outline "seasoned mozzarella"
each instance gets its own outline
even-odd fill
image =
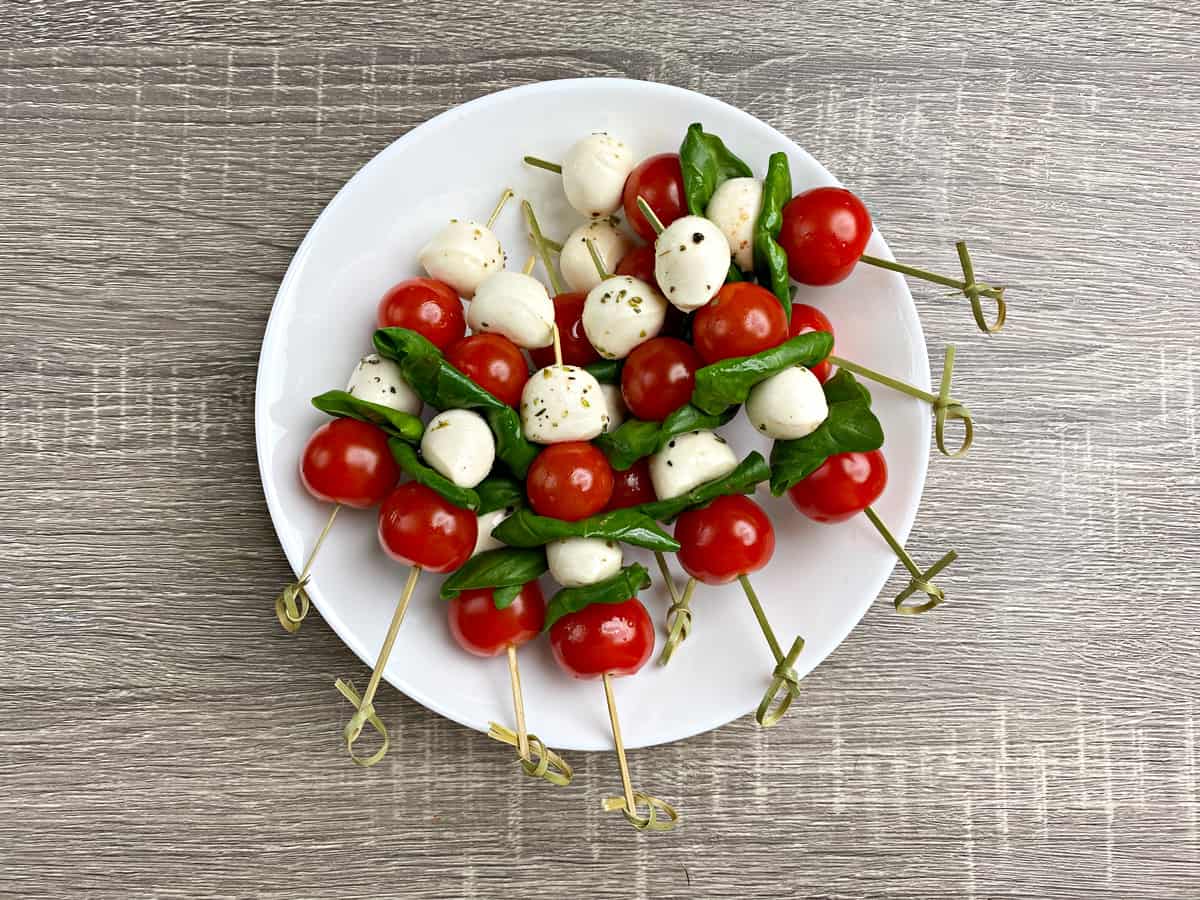
[[[604,430],[609,417],[604,396],[596,379],[584,369],[578,367],[552,365],[535,372],[529,379],[523,390],[521,402],[522,428],[527,439],[542,444],[591,440]]]
[[[582,225],[570,234],[564,242],[559,259],[560,270],[570,289],[574,291],[589,291],[602,280],[586,244],[587,239],[591,240],[604,265],[605,271],[612,273],[631,245],[629,238],[608,219],[600,219]]]
[[[753,269],[753,238],[754,228],[762,208],[763,184],[757,179],[749,177],[727,179],[716,189],[705,211],[706,217],[714,223],[725,236],[736,263],[744,272]]]
[[[495,459],[495,443],[493,435],[484,418],[473,410],[453,409],[438,413],[427,425],[420,446],[421,454],[428,465],[460,487],[473,488],[489,474]]]
[[[546,544],[547,561],[551,575],[564,587],[576,587],[600,582],[619,573],[624,558],[618,542],[596,538],[568,538]]]
[[[678,436],[670,440],[662,451],[652,456],[649,465],[651,480],[658,498],[664,500],[683,495],[697,486],[727,475],[737,467],[737,459],[733,451],[723,438],[711,431],[699,430]]]
[[[779,440],[791,440],[801,438],[815,431],[828,416],[828,406],[821,384],[808,368],[795,365],[759,383],[752,388],[745,404],[746,413],[754,428],[769,437]]]
[[[536,278],[517,272],[502,271],[488,276],[478,287],[468,310],[467,321],[474,332],[490,332],[502,334],[521,347],[529,349],[550,346],[553,342],[554,306],[544,286]]]
[[[585,216],[598,217],[610,215],[621,205],[625,180],[636,164],[631,150],[620,138],[599,132],[584,138],[571,147],[562,162],[562,175],[564,191],[571,206]]]
[[[369,354],[360,360],[350,378],[346,391],[359,399],[416,415],[420,412],[422,404],[420,398],[403,378],[400,368],[395,362],[382,358],[376,354]]]
[[[697,216],[685,216],[672,223],[657,237],[655,245],[655,274],[657,283],[670,303],[685,312],[696,309],[708,303],[722,286],[728,272],[731,256],[729,243],[717,225],[705,218]]]
[[[662,295],[651,285],[630,276],[616,276],[605,280],[591,290],[586,297],[582,317],[582,324],[589,341],[600,355],[608,359],[624,358],[639,344],[657,335],[662,330],[668,305]]]
[[[501,548],[504,544],[492,536],[491,532],[503,521],[514,513],[514,508],[508,507],[477,515],[477,541],[472,556],[483,552]]]
[[[604,431],[609,432],[619,427],[627,418],[628,409],[624,401],[620,386],[612,384],[601,384],[600,389],[605,401],[608,418]]]
[[[488,276],[503,269],[505,258],[500,242],[487,226],[470,220],[452,220],[431,239],[419,253],[419,261],[429,276],[449,284],[464,298],[471,299],[482,281]]]

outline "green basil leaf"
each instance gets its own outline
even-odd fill
[[[559,619],[565,615],[576,612],[590,605],[598,603],[617,604],[636,598],[639,591],[649,587],[651,582],[647,570],[639,563],[634,563],[607,579],[598,583],[577,587],[564,588],[555,594],[547,606],[543,631],[547,630]]]
[[[363,400],[345,391],[335,390],[324,393],[312,398],[313,405],[319,410],[332,416],[351,418],[378,426],[389,435],[413,443],[419,442],[424,430],[423,424],[417,416],[379,404]]]
[[[718,136],[704,132],[701,123],[694,123],[688,129],[680,149],[680,159],[685,195],[689,211],[694,215],[703,216],[711,197],[721,182],[734,177],[749,177],[753,174],[749,166],[729,150]]]
[[[496,455],[518,477],[524,479],[530,466],[539,453],[539,448],[524,437],[518,412],[506,405],[501,408],[492,408],[485,411],[484,415],[496,439]]]
[[[603,360],[585,365],[583,368],[595,378],[600,384],[619,384],[624,360],[616,359],[612,360]]]
[[[515,509],[527,504],[522,483],[510,476],[492,474],[474,489],[479,498],[479,507],[478,511],[480,515],[509,507]]]
[[[572,522],[540,516],[526,508],[519,510],[499,524],[492,533],[496,539],[511,547],[538,547],[555,540],[575,537],[587,537],[618,541],[653,550],[674,552],[681,546],[652,519],[634,509],[619,509],[581,520]]]
[[[440,597],[445,600],[452,599],[465,590],[484,589],[516,589],[501,606],[501,597],[496,597],[496,608],[503,608],[510,604],[523,585],[540,577],[548,568],[545,551],[541,548],[519,548],[505,547],[482,552],[472,557],[461,567],[444,580],[440,589]]]
[[[735,408],[728,409],[717,415],[709,415],[688,403],[673,412],[661,423],[630,419],[613,431],[597,437],[594,442],[606,455],[613,468],[620,471],[626,470],[641,458],[657,453],[674,437],[694,430],[711,430],[722,426],[732,419],[736,412]]]
[[[414,481],[431,489],[456,506],[473,512],[478,510],[480,502],[477,493],[472,489],[459,486],[420,460],[416,450],[410,445],[396,438],[390,438],[388,442],[389,449],[400,468]]]
[[[828,404],[840,403],[847,401],[861,401],[869,405],[873,399],[868,389],[863,385],[847,370],[839,369],[830,380],[823,385],[823,390]]]
[[[524,585],[513,585],[495,588],[493,591],[493,604],[497,610],[502,610],[508,608],[522,591]]]
[[[771,289],[780,301],[790,321],[792,298],[787,255],[777,240],[782,224],[782,208],[791,199],[792,187],[790,172],[787,156],[780,151],[770,156],[763,188],[763,200],[762,207],[753,232],[754,264],[758,281]]]
[[[721,496],[753,493],[758,484],[767,480],[771,475],[771,470],[765,458],[756,451],[752,451],[733,471],[722,477],[702,484],[683,495],[665,500],[658,500],[632,507],[659,521],[671,522],[685,511],[705,504]]]
[[[747,280],[745,275],[733,261],[731,263],[725,279],[725,283],[743,282]]]
[[[691,402],[703,412],[715,415],[734,405],[744,403],[751,389],[760,382],[792,366],[810,367],[824,360],[832,350],[833,336],[826,332],[809,332],[794,337],[775,347],[751,356],[727,359],[700,369],[695,373],[695,385]]]

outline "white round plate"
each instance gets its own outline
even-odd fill
[[[761,174],[771,151],[788,153],[795,191],[837,182],[827,170],[782,134],[741,110],[689,90],[628,79],[579,79],[528,85],[487,96],[448,111],[412,130],[373,158],[338,193],[305,237],[278,292],[264,338],[258,373],[256,403],[257,452],[268,506],[287,559],[298,572],[330,510],[306,494],[298,478],[298,460],[310,433],[326,419],[308,401],[325,390],[343,387],[358,357],[370,351],[378,300],[391,285],[420,273],[416,253],[432,233],[452,217],[485,217],[506,185],[532,202],[548,236],[563,237],[579,220],[567,205],[557,176],[521,164],[524,153],[559,160],[575,139],[602,129],[624,136],[640,157],[677,149],[689,123],[700,122]],[[775,664],[737,583],[720,588],[699,587],[694,600],[695,630],[665,669],[650,661],[639,674],[614,682],[625,739],[630,747],[654,745],[705,732],[755,709]],[[806,674],[838,646],[873,602],[897,561],[863,516],[833,527],[811,523],[762,487],[756,496],[772,516],[778,536],[774,560],[752,578],[784,647],[799,633],[807,640],[797,668]],[[505,659],[467,656],[452,640],[437,589],[441,576],[425,575],[420,582],[384,676],[389,683],[426,707],[478,731],[513,718]],[[346,657],[341,674],[366,682],[407,574],[377,547],[375,511],[342,511],[313,569],[310,596],[323,617],[362,662]],[[834,324],[839,354],[928,388],[929,370],[922,330],[910,295],[901,276],[860,265],[849,279],[831,288],[801,289],[798,299],[822,308]],[[520,661],[529,727],[554,749],[607,750],[612,741],[601,684],[570,679],[554,664],[547,640],[523,646]],[[925,405],[885,389],[872,390],[885,431],[890,484],[876,507],[903,540],[917,511],[928,460],[930,417]],[[516,268],[530,251],[518,203],[509,203],[495,229]],[[659,650],[668,600],[649,555],[634,551],[626,556],[646,561],[657,582],[641,596],[657,624]],[[724,430],[739,454],[770,448],[740,416]],[[875,233],[868,252],[892,258],[882,238]]]

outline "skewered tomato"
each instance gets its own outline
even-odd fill
[[[518,346],[502,335],[491,332],[471,335],[453,344],[446,353],[447,361],[477,384],[506,404],[515,407],[519,405],[523,388],[529,377],[528,365]]]
[[[471,555],[477,540],[477,519],[473,513],[452,504],[431,489],[414,482],[408,482],[393,490],[380,507],[378,530],[379,540],[384,550],[397,561],[437,573],[446,573],[461,567]]]
[[[667,153],[649,157],[636,166],[626,180],[623,195],[623,202],[626,219],[630,225],[643,239],[653,243],[656,237],[655,229],[644,217],[637,205],[637,198],[641,196],[665,227],[688,212],[679,154]]]
[[[461,302],[456,291],[446,283],[432,278],[418,277],[399,282],[385,294],[378,307],[378,327],[403,327],[419,333],[443,351],[465,335],[466,325]]]
[[[609,501],[613,490],[613,473],[607,459],[600,450],[587,442],[577,441],[554,444],[547,447],[535,458],[528,472],[526,488],[531,507],[540,515],[570,521],[584,519],[601,511]]]
[[[693,323],[693,341],[697,351],[705,363],[712,364],[725,359],[752,355],[780,344],[788,338],[788,321],[778,298],[763,287],[743,282],[725,284],[712,301],[697,311]]]
[[[676,523],[675,538],[682,545],[677,555],[679,562],[688,574],[707,585],[723,584],[762,568],[770,561],[775,545],[774,529],[765,511],[753,501],[742,495],[717,497],[709,506],[684,512]]]
[[[448,622],[453,637],[464,650],[478,656],[489,657],[505,652],[508,646],[519,646],[538,636],[544,623],[545,607],[544,597],[538,582],[532,581],[525,584],[510,605],[503,609],[496,609],[492,588],[465,590],[448,603]]]
[[[627,358],[621,372],[621,389],[626,405],[637,418],[650,421],[660,421],[690,400],[695,383],[695,371],[704,364],[691,345],[677,338],[660,337],[645,342],[634,349]]]
[[[386,434],[376,426],[347,418],[338,418],[324,424],[313,433],[305,447],[300,466],[301,479],[308,492],[320,500],[360,508],[368,508],[381,502],[399,479],[400,471],[388,447]]]
[[[654,247],[652,243],[639,245],[626,253],[617,266],[614,274],[631,276],[656,286],[655,273],[655,256]]]
[[[657,500],[651,478],[648,458],[641,458],[628,469],[614,472],[614,488],[606,509],[612,510],[630,507]]]
[[[822,523],[834,523],[846,520],[869,506],[882,494],[887,482],[887,468],[885,458],[880,450],[864,453],[857,452],[838,454],[830,457],[814,472],[788,490],[788,495],[796,509],[809,518]]]
[[[828,318],[818,309],[810,305],[793,303],[789,328],[789,338],[813,331],[823,331],[833,335],[833,328]],[[824,360],[809,369],[823,385],[832,375],[832,365],[828,360]]]
[[[789,273],[794,280],[807,285],[830,285],[840,282],[848,276],[863,253],[872,231],[871,218],[861,200],[849,190],[835,187],[819,187],[797,195],[784,206],[782,212],[782,225],[778,240],[787,254]]]
[[[550,629],[550,641],[553,654],[562,668],[573,677],[581,679],[594,679],[606,674],[627,675],[636,673],[649,659],[655,644],[654,628],[648,612],[639,600],[632,598],[621,603],[595,603],[559,618]]]
[[[599,361],[601,357],[588,340],[582,324],[582,317],[586,292],[566,292],[553,297],[555,321],[559,331],[563,363],[567,365],[583,366]],[[536,368],[543,368],[555,364],[555,355],[553,345],[547,347],[532,349],[530,355]]]

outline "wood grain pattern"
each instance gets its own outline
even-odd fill
[[[1200,879],[1200,641],[1191,591],[1200,581],[1197,368],[1200,73],[1192,12],[1159,5],[959,4],[694,4],[649,0],[623,18],[596,4],[404,4],[174,0],[152,4],[55,2],[8,4],[0,23],[0,481],[5,487],[0,537],[0,894],[7,896],[331,896],[492,897],[511,894],[606,897],[1195,897]],[[944,581],[952,602],[924,621],[897,619],[882,600],[841,648],[807,680],[804,711],[770,733],[746,720],[680,744],[631,754],[645,787],[681,803],[687,826],[671,836],[642,837],[598,809],[617,777],[610,754],[576,754],[577,786],[557,792],[519,778],[502,751],[387,689],[378,703],[399,741],[386,763],[366,774],[348,765],[336,746],[345,706],[329,685],[351,656],[319,620],[292,640],[279,633],[268,600],[289,576],[261,499],[252,439],[253,377],[263,328],[278,281],[314,216],[355,169],[399,134],[448,106],[518,82],[612,73],[703,89],[781,127],[863,194],[898,254],[932,268],[953,268],[952,240],[968,235],[980,273],[1014,285],[1010,326],[995,340],[976,334],[962,303],[915,285],[933,357],[949,339],[960,347],[956,383],[981,425],[976,450],[960,463],[935,459],[911,547],[920,560],[955,545],[963,557]],[[720,10],[723,36],[714,43],[706,10]]]

